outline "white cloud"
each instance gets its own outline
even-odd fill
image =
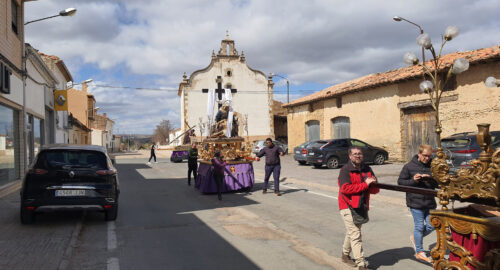
[[[267,74],[271,72],[286,75],[297,89],[303,84],[334,84],[372,73],[385,71],[403,66],[402,55],[407,51],[420,52],[414,40],[419,33],[416,27],[405,22],[394,22],[391,17],[397,15],[419,23],[435,42],[440,41],[440,36],[448,25],[458,25],[462,34],[445,46],[445,53],[461,50],[470,50],[498,45],[498,38],[500,1],[492,0],[469,1],[465,0],[355,1],[334,1],[330,0],[302,1],[229,0],[223,1],[194,0],[180,1],[146,0],[142,1],[122,0],[106,1],[46,0],[25,3],[27,20],[48,16],[70,6],[75,6],[79,12],[72,18],[58,18],[28,25],[26,40],[41,51],[62,57],[73,72],[79,72],[82,64],[93,64],[100,68],[103,74],[111,73],[118,67],[124,67],[131,73],[137,75],[155,75],[152,80],[139,85],[172,88],[177,88],[184,71],[188,74],[209,64],[212,50],[217,51],[228,29],[239,53],[244,50],[249,65]],[[125,90],[113,97],[113,101],[129,104],[133,100],[149,103],[147,114],[177,112],[180,106],[170,98],[162,99],[160,94]],[[145,123],[140,128],[145,131],[150,123]],[[132,110],[123,110],[124,115]]]

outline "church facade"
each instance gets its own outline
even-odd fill
[[[234,110],[242,116],[239,121],[239,136],[247,138],[247,134],[242,124],[244,116],[248,116],[248,136],[250,141],[264,139],[268,137],[274,137],[274,127],[273,114],[271,109],[273,102],[273,84],[272,77],[267,77],[262,71],[249,68],[242,50],[241,56],[235,48],[234,41],[227,36],[221,43],[221,47],[218,53],[212,52],[211,62],[207,67],[193,72],[189,77],[185,73],[178,89],[181,106],[181,130],[185,131],[191,127],[195,127],[196,136],[201,136],[199,125],[200,121],[207,122],[207,101],[209,89],[215,89],[216,95],[224,96],[224,89],[232,89],[232,105]]]

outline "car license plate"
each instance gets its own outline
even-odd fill
[[[308,154],[311,156],[314,156],[314,153],[312,152]]]
[[[56,190],[55,195],[56,197],[73,196],[85,196],[86,194],[85,190]]]

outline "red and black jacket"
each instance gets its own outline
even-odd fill
[[[363,163],[362,164],[360,169],[356,168],[350,161],[341,168],[338,179],[339,187],[339,194],[338,201],[340,210],[348,208],[347,201],[352,208],[359,208],[360,204],[364,201],[368,210],[369,208],[369,202],[370,194],[376,194],[379,192],[379,188],[372,185],[369,187],[364,180],[369,177],[375,176],[371,168]]]

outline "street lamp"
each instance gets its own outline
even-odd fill
[[[403,21],[405,21],[409,23],[414,25],[419,28],[420,32],[420,36],[424,36],[424,31],[421,26],[415,23],[404,18],[398,16],[394,16],[393,19],[393,20],[398,22]],[[424,48],[422,45],[422,62],[425,63],[425,55]],[[425,79],[425,75],[424,73],[424,77]]]
[[[53,18],[60,16],[72,16],[76,13],[77,9],[75,8],[67,8],[67,9],[60,11],[59,14],[34,20],[24,23],[24,25],[30,24],[31,23],[40,21],[48,19]]]
[[[279,77],[286,80],[287,86],[287,103],[289,103],[289,82],[288,78],[285,77],[277,74],[271,74],[271,76],[274,76]]]
[[[421,32],[420,36],[417,39],[417,44],[422,47],[422,50],[426,49],[430,51],[433,57],[428,64],[419,61],[415,54],[411,53],[406,53],[404,56],[404,61],[408,64],[421,66],[423,70],[424,80],[420,83],[419,87],[421,91],[428,94],[433,108],[436,122],[435,130],[437,137],[438,151],[442,151],[440,136],[442,129],[441,123],[439,117],[439,110],[440,100],[443,93],[442,87],[446,85],[452,74],[457,75],[469,69],[469,62],[464,58],[456,59],[449,68],[444,79],[440,75],[440,68],[438,68],[444,64],[441,61],[441,53],[443,48],[446,43],[454,38],[460,33],[456,26],[450,26],[446,28],[444,37],[443,37],[439,52],[437,54],[436,52],[430,38],[427,34],[423,34],[423,30],[418,25],[400,17],[393,17],[397,21],[404,20],[416,25],[420,28]],[[426,80],[425,76],[426,76],[431,80]]]
[[[28,165],[27,162],[27,135],[26,110],[26,91],[27,69],[27,56],[25,44],[25,32],[23,28],[22,41],[22,72],[23,72],[22,76],[23,92],[23,106],[22,110],[23,118],[23,133],[24,155],[23,153],[24,161],[24,173],[26,170]],[[24,25],[25,26],[28,24],[48,19],[60,16],[72,16],[77,12],[76,8],[67,8],[67,9],[60,11],[59,14],[39,19],[26,22]]]

